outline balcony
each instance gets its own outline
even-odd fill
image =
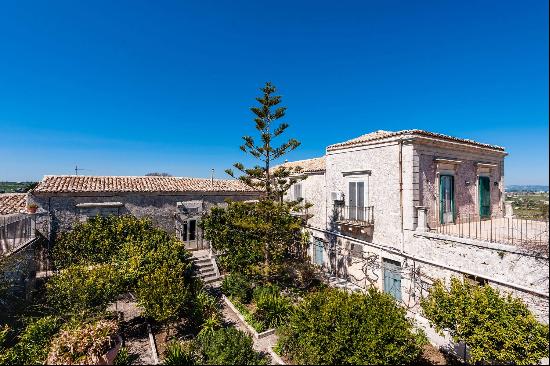
[[[374,224],[374,207],[372,206],[363,207],[351,206],[340,206],[335,208],[337,211],[337,215],[336,222],[340,224],[344,224],[350,226],[362,227],[373,226]]]
[[[439,217],[432,217],[428,220],[426,230],[434,233],[488,242],[518,246],[530,250],[548,254],[549,224],[547,217],[529,219],[525,219],[514,217],[482,217],[472,214],[465,214],[463,215],[456,215],[452,223],[441,224]],[[420,217],[426,212],[423,210],[419,212],[419,228],[424,219]]]

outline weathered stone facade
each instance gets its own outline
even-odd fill
[[[488,283],[522,298],[542,321],[548,322],[548,294],[549,278],[547,257],[534,255],[514,246],[438,234],[418,226],[420,209],[427,211],[426,224],[432,226],[439,224],[439,178],[441,174],[454,176],[454,199],[456,220],[467,215],[479,220],[480,209],[478,180],[480,176],[490,177],[490,218],[504,217],[504,158],[506,154],[502,148],[420,131],[405,131],[398,133],[378,132],[345,143],[328,146],[325,158],[326,164],[325,179],[306,180],[307,190],[313,192],[326,192],[324,196],[309,197],[310,202],[320,207],[316,209],[317,214],[325,209],[324,217],[316,217],[308,223],[313,244],[310,249],[312,260],[332,272],[362,287],[373,285],[385,290],[392,281],[399,284],[399,289],[390,289],[410,310],[417,311],[420,298],[425,295],[432,282],[439,278],[448,280],[453,275]],[[374,222],[349,223],[336,220],[333,214],[340,206],[349,204],[349,182],[364,181],[365,189],[364,206],[372,206]],[[344,196],[343,201],[335,202],[330,198],[334,191]],[[318,251],[319,242],[323,247],[321,260]]]
[[[128,193],[109,194],[101,193],[59,193],[49,194],[35,193],[29,195],[29,201],[35,203],[45,211],[50,213],[53,225],[59,230],[65,230],[70,229],[74,222],[96,214],[101,214],[100,210],[111,210],[113,214],[124,215],[128,214],[138,217],[145,217],[150,219],[158,226],[171,233],[175,232],[176,223],[175,218],[182,210],[177,206],[177,202],[194,204],[198,202],[202,207],[201,211],[208,211],[213,205],[223,205],[227,199],[239,201],[256,198],[255,194],[233,193],[204,193],[199,192],[183,194]],[[102,204],[115,202],[122,204],[114,208],[103,208],[91,205],[87,208],[78,208],[78,204]]]

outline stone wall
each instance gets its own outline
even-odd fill
[[[368,187],[368,197],[365,204],[374,207],[374,230],[372,237],[373,242],[383,243],[397,248],[401,247],[401,224],[399,147],[398,143],[394,142],[373,144],[361,147],[327,152],[326,159],[326,186],[327,196],[332,191],[343,191],[347,203],[348,188],[347,183],[349,177],[343,173],[369,171],[371,173],[363,175],[363,179]],[[327,206],[329,214],[334,208],[334,203],[328,199]],[[328,226],[332,226],[329,219]]]
[[[406,252],[400,252],[394,248],[371,243],[361,242],[352,237],[335,236],[320,230],[308,228],[312,238],[319,238],[325,241],[323,269],[363,288],[371,286],[384,290],[384,276],[383,259],[390,259],[400,263],[401,289],[402,304],[413,313],[420,311],[419,303],[421,298],[426,295],[433,282],[437,279],[443,279],[448,283],[452,276],[462,278],[466,276],[472,277],[472,273],[479,274],[478,280],[485,280],[493,287],[522,299],[541,322],[548,323],[549,309],[549,298],[535,292],[548,293],[549,278],[548,271],[548,258],[534,257],[518,251],[515,247],[479,242],[479,247],[470,243],[445,240],[425,234],[411,235],[406,237]]]
[[[175,233],[175,214],[180,212],[177,206],[177,202],[188,202],[194,204],[201,202],[204,210],[209,210],[210,206],[224,204],[226,199],[236,200],[237,201],[257,198],[255,194],[235,193],[236,194],[218,193],[163,194],[143,193],[139,194],[133,193],[108,194],[104,193],[98,194],[76,194],[58,193],[56,194],[29,194],[29,201],[37,204],[39,209],[50,213],[51,225],[54,231],[70,229],[75,222],[82,219],[83,209],[78,208],[76,204],[120,202],[123,206],[105,209],[112,213],[122,215],[130,214],[140,218],[145,217],[150,219],[158,226],[171,233]],[[88,213],[94,211],[87,208]]]

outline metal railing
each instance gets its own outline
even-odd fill
[[[36,217],[22,214],[20,215],[0,216],[0,256],[4,255],[8,255],[22,247],[35,238],[35,218]]]
[[[367,225],[374,224],[374,207],[372,206],[363,207],[351,206],[341,206],[337,208],[338,218],[337,216],[337,221],[340,221],[362,225]]]
[[[440,224],[439,217],[431,219],[429,225],[431,231],[442,234],[497,243],[515,245],[548,246],[549,223],[548,218],[541,218],[525,219],[513,217],[483,217],[473,214],[464,214],[455,217],[454,222]]]

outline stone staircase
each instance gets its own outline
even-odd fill
[[[192,260],[195,266],[196,266],[199,277],[203,280],[206,285],[213,285],[221,279],[217,266],[215,263],[213,258],[210,258],[208,254],[196,253],[196,256],[194,252]]]

